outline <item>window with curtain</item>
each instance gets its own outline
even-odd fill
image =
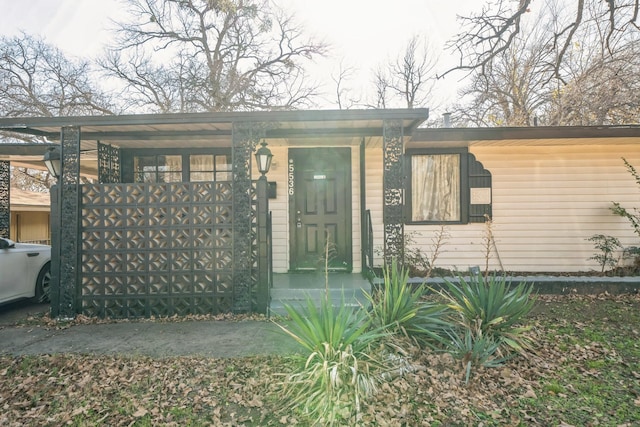
[[[141,183],[201,182],[222,181],[228,181],[232,179],[232,172],[231,155],[224,153],[192,153],[176,154],[172,153],[149,155],[137,155],[133,152],[133,181]]]
[[[411,221],[416,222],[456,222],[462,220],[461,213],[461,154],[457,153],[446,154],[412,154],[410,163],[411,169]]]
[[[178,155],[155,155],[151,156],[134,156],[134,181],[146,183],[178,182],[182,181],[182,156]]]
[[[205,181],[226,181],[231,180],[231,172],[232,168],[231,163],[230,156],[226,155],[200,154],[196,154],[189,157],[190,169],[190,182]]]

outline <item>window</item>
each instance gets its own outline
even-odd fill
[[[458,223],[483,222],[492,215],[491,196],[491,173],[465,148],[459,149],[407,149],[407,166],[408,186],[406,200],[407,213],[406,218],[408,223]]]
[[[461,203],[460,154],[425,154],[423,155],[412,155],[411,160],[411,204],[412,208],[411,221],[415,222],[432,221],[440,222],[461,221]]]
[[[207,154],[192,149],[190,153],[180,154],[174,150],[154,155],[148,154],[148,150],[142,154],[142,150],[133,150],[125,155],[128,159],[128,164],[133,166],[133,173],[125,173],[124,178],[134,182],[147,183],[194,182],[227,181],[232,179],[231,155],[226,153],[212,153],[209,149]]]
[[[203,181],[226,181],[231,180],[231,174],[232,168],[230,158],[230,156],[222,155],[197,154],[189,156],[190,168],[190,182]]]
[[[182,181],[182,157],[178,155],[158,155],[154,156],[138,156],[134,157],[134,181],[147,183],[162,182],[168,183],[171,182],[178,182]]]

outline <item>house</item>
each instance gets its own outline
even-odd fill
[[[640,163],[640,127],[524,128],[480,129],[420,129],[429,114],[426,109],[251,112],[0,119],[0,129],[42,136],[61,142],[62,173],[54,197],[58,212],[52,212],[54,239],[53,276],[60,282],[52,301],[52,312],[58,316],[88,315],[126,317],[195,313],[265,311],[268,306],[271,273],[317,270],[330,248],[329,269],[358,274],[404,253],[407,233],[424,251],[430,251],[433,237],[444,225],[448,235],[437,262],[439,267],[460,269],[481,266],[509,271],[578,271],[596,268],[590,236],[597,233],[617,235],[625,244],[632,244],[636,236],[623,219],[613,216],[608,209],[613,200],[632,206],[640,190],[625,169],[621,157]],[[265,190],[253,157],[260,144],[267,146],[273,156]],[[79,175],[93,171],[99,176],[97,184],[80,184]],[[488,229],[493,233],[489,254],[484,240]]]
[[[11,214],[10,225],[10,233],[9,237],[12,241],[27,243],[50,244],[50,198],[49,193],[28,191],[13,187],[10,190],[10,210]]]

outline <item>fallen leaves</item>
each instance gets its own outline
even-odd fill
[[[468,385],[464,384],[462,366],[449,355],[410,348],[414,368],[389,383],[382,384],[379,392],[366,404],[358,421],[359,425],[398,426],[459,425],[464,426],[585,425],[580,419],[598,418],[600,425],[636,425],[640,423],[640,352],[637,346],[637,326],[640,322],[640,298],[633,296],[603,299],[572,296],[545,300],[532,320],[535,327],[529,332],[538,344],[534,355],[514,358],[498,369],[478,369]],[[238,359],[210,359],[198,357],[163,358],[102,356],[61,354],[34,356],[0,356],[0,426],[34,425],[155,425],[286,426],[306,423],[297,413],[283,413],[279,410],[278,383],[282,379],[276,374],[289,372],[291,361],[281,356],[257,357]],[[612,390],[586,389],[585,384],[603,384]]]

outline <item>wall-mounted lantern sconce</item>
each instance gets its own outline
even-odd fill
[[[273,156],[271,152],[267,147],[267,143],[263,140],[260,148],[256,151],[255,156],[257,163],[258,171],[264,176],[270,169]]]
[[[59,147],[49,147],[47,151],[45,152],[43,160],[49,172],[57,179],[60,177],[61,169],[61,155]]]

